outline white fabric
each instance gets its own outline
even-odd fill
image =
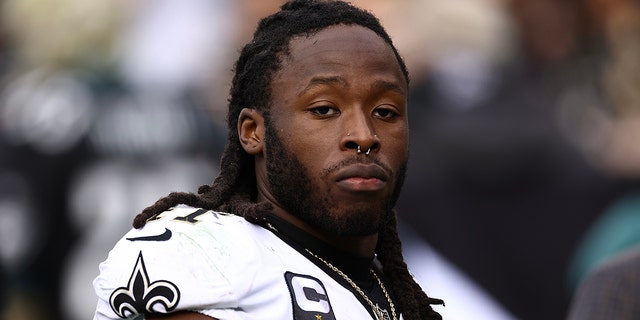
[[[100,274],[94,281],[94,288],[99,299],[94,320],[121,319],[116,313],[112,305],[120,307],[124,316],[134,317],[124,301],[143,300],[155,311],[160,312],[181,310],[191,310],[219,319],[315,319],[316,311],[324,312],[331,310],[336,319],[371,319],[370,314],[348,289],[343,287],[315,265],[268,230],[252,224],[237,216],[187,207],[178,207],[162,214],[160,219],[148,222],[143,229],[130,231],[120,240],[109,254],[107,260],[100,264]],[[168,229],[172,232],[169,240],[144,240],[140,238],[164,234]],[[294,318],[294,299],[297,306],[310,312],[303,317]],[[137,297],[132,287],[137,278],[139,288],[146,288]],[[290,291],[285,277],[288,271],[290,276]],[[321,313],[324,319],[331,319],[330,315]]]

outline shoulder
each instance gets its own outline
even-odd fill
[[[579,287],[573,300],[569,319],[631,319],[640,314],[640,302],[637,298],[640,294],[640,247],[631,250],[618,255],[601,265],[590,273]]]
[[[145,256],[153,257],[157,260],[164,260],[173,261],[178,258],[188,258],[188,260],[182,260],[180,264],[193,265],[200,259],[209,256],[230,255],[239,247],[252,247],[256,236],[264,229],[248,222],[243,218],[232,214],[184,206],[180,206],[168,210],[146,224],[144,228],[138,229],[132,229],[119,240],[109,255],[109,259],[118,260],[119,256],[137,256],[141,250]]]
[[[94,281],[94,288],[99,297],[99,310],[105,314],[121,316],[131,313],[151,312],[140,308],[148,308],[162,312],[187,308],[191,305],[202,305],[204,296],[208,297],[206,303],[213,304],[221,308],[233,308],[237,300],[237,292],[245,291],[252,273],[256,272],[262,258],[257,245],[265,235],[265,230],[248,222],[243,218],[230,214],[189,207],[177,207],[165,212],[141,229],[132,229],[115,245],[104,262],[100,264],[100,274]]]
[[[588,276],[584,283],[592,283],[593,286],[601,283],[605,285],[610,285],[614,288],[621,289],[627,288],[631,285],[636,285],[638,290],[640,290],[640,247],[635,247],[637,248],[624,251],[615,255],[596,268]]]

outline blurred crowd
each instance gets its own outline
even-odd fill
[[[405,59],[411,74],[410,118],[411,152],[408,175],[398,207],[401,221],[419,241],[423,241],[516,319],[562,319],[567,315],[574,292],[587,273],[612,255],[640,245],[640,1],[634,0],[352,0],[381,18]],[[134,214],[170,191],[195,191],[199,185],[210,183],[218,171],[218,159],[226,141],[225,109],[233,63],[242,44],[248,40],[259,18],[274,11],[283,1],[186,0],[90,1],[80,0],[2,0],[0,8],[0,319],[89,319],[96,305],[91,283],[111,246],[129,227]],[[448,308],[462,308],[453,297],[444,297]]]

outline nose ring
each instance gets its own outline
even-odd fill
[[[358,145],[357,148],[357,154],[361,154],[362,153],[362,149],[360,145]],[[370,147],[365,151],[365,155],[369,155],[371,151],[371,147]]]

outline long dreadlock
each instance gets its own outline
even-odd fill
[[[253,157],[245,152],[241,146],[237,130],[238,118],[243,107],[251,107],[264,114],[268,112],[271,97],[270,86],[273,75],[280,69],[282,57],[287,55],[289,42],[293,37],[302,35],[309,36],[329,26],[341,24],[363,26],[375,32],[392,48],[407,82],[409,81],[407,68],[388,35],[375,16],[368,12],[341,1],[305,0],[292,0],[283,5],[280,11],[261,20],[253,36],[253,40],[243,48],[235,65],[235,73],[231,87],[227,119],[228,127],[228,143],[221,157],[221,173],[211,185],[204,185],[198,189],[197,194],[180,192],[171,193],[137,215],[132,223],[135,228],[141,228],[149,220],[170,208],[180,204],[207,209],[234,213],[253,223],[265,222],[271,204],[254,202],[257,193]],[[400,239],[398,235],[395,211],[387,214],[388,220],[380,230],[376,252],[391,285],[398,298],[397,306],[405,319],[441,319],[440,315],[431,308],[431,304],[443,304],[442,300],[429,298],[411,276],[403,259]]]

